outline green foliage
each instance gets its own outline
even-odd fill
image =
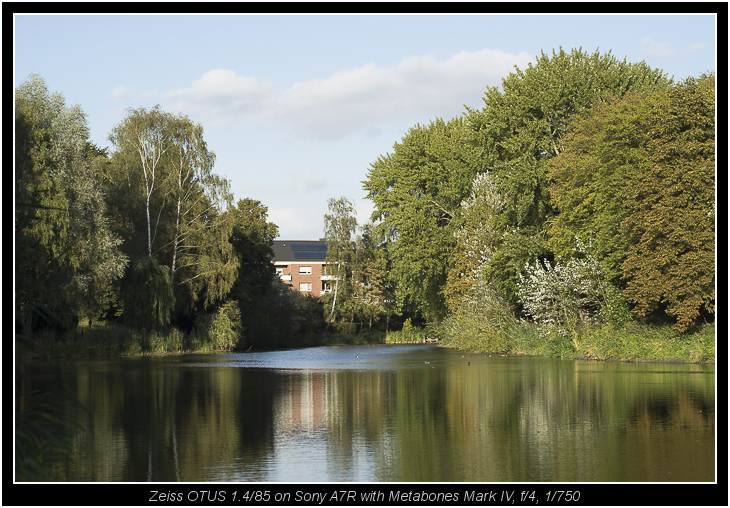
[[[291,291],[290,287],[283,283],[278,276],[274,275],[271,280],[269,289],[250,307],[242,309],[242,324],[246,328],[247,344],[258,349],[265,348],[292,347],[303,344],[313,334],[320,334],[324,326],[323,309],[322,304],[310,296],[295,291]]]
[[[228,181],[212,173],[215,156],[207,147],[201,126],[183,115],[177,116],[163,111],[157,106],[151,109],[129,109],[124,120],[114,127],[109,137],[115,148],[108,170],[111,221],[115,229],[125,241],[124,248],[130,257],[147,256],[170,268],[170,279],[176,297],[177,314],[193,315],[199,300],[206,309],[224,299],[231,289],[238,273],[238,260],[230,242],[235,214],[225,212],[232,200]]]
[[[652,164],[639,185],[633,188],[625,204],[632,212],[623,224],[629,240],[628,254],[623,266],[627,287],[624,294],[636,303],[635,311],[645,316],[661,304],[666,306],[666,313],[676,318],[675,328],[683,332],[696,323],[703,312],[714,316],[715,297],[715,77],[705,75],[698,79],[687,79],[667,93],[653,97],[651,141],[648,146]]]
[[[269,288],[275,274],[275,270],[271,261],[273,257],[273,241],[278,235],[278,226],[268,221],[267,207],[257,200],[247,198],[238,201],[237,206],[228,212],[234,216],[233,227],[230,240],[239,262],[238,275],[231,291],[230,297],[238,300],[241,307],[247,307],[253,305]]]
[[[714,315],[714,221],[715,213],[714,150],[714,76],[703,76],[698,80],[690,79],[668,91],[659,91],[648,97],[632,96],[595,107],[590,118],[575,121],[574,134],[565,137],[566,150],[550,163],[553,199],[560,213],[551,225],[552,245],[559,252],[565,253],[573,237],[591,238],[598,258],[605,267],[612,282],[625,288],[624,296],[635,303],[635,312],[645,316],[658,309],[666,309],[667,314],[676,318],[677,330],[686,330],[702,315]]]
[[[169,267],[161,265],[153,258],[142,258],[132,262],[122,282],[122,287],[124,298],[124,321],[132,327],[152,330],[165,325],[169,322],[171,312],[175,304],[175,299],[170,280],[170,271]]]
[[[458,243],[458,250],[454,257],[453,266],[447,277],[447,283],[444,293],[448,301],[451,312],[457,313],[465,296],[471,291],[490,263],[501,244],[502,235],[498,230],[497,222],[505,204],[505,199],[497,190],[495,180],[488,171],[477,175],[472,183],[472,189],[469,198],[462,201],[459,213],[463,224],[455,233]]]
[[[653,70],[644,63],[635,64],[617,60],[609,53],[601,55],[597,50],[593,55],[576,48],[569,53],[562,49],[549,55],[543,53],[525,71],[518,69],[502,81],[502,92],[496,87],[487,88],[484,99],[485,106],[481,111],[469,110],[468,123],[480,140],[483,167],[488,168],[496,182],[498,193],[506,198],[500,219],[494,221],[497,231],[506,235],[493,257],[488,268],[488,275],[511,302],[515,302],[518,276],[526,261],[550,254],[545,233],[556,212],[550,194],[551,183],[548,177],[547,162],[565,151],[564,140],[571,131],[573,119],[589,116],[592,106],[613,97],[622,97],[629,92],[646,93],[668,88],[671,82],[658,70]]]
[[[350,311],[354,314],[354,305],[352,301],[353,283],[347,272],[351,269],[350,265],[354,262],[355,245],[353,237],[357,229],[357,221],[354,205],[345,196],[338,199],[331,198],[328,202],[328,209],[329,213],[324,215],[324,237],[327,243],[327,262],[329,269],[335,280],[335,286],[329,318],[323,332],[326,334],[334,318],[337,307],[338,293],[340,297],[340,306],[348,307]],[[342,285],[342,293],[339,292]]]
[[[648,326],[633,322],[621,325],[606,324],[587,329],[583,335],[581,353],[583,357],[607,360],[672,362],[705,363],[715,361],[715,329],[713,324],[688,329],[684,334],[667,326]]]
[[[454,313],[443,321],[441,328],[444,337],[443,342],[444,346],[480,352],[504,352],[510,350],[511,336],[515,326],[515,320],[508,304],[489,282],[482,280],[477,282],[472,291],[464,297],[458,313]]]
[[[628,240],[623,233],[622,224],[631,211],[624,204],[631,189],[636,187],[651,164],[646,148],[650,127],[646,100],[636,95],[629,95],[621,101],[611,101],[597,105],[587,119],[576,119],[573,132],[565,137],[565,150],[560,156],[550,161],[549,171],[553,186],[551,190],[554,204],[559,211],[551,226],[551,245],[560,255],[569,256],[576,237],[591,242],[597,257],[605,268],[614,284],[621,284],[622,268],[628,249]]]
[[[86,116],[78,106],[67,107],[61,94],[50,94],[41,76],[32,75],[15,92],[15,225],[16,313],[22,320],[23,335],[29,336],[34,318],[45,308],[67,309],[59,318],[68,320],[69,315],[81,312],[95,316],[104,311],[109,302],[106,289],[121,276],[127,263],[127,258],[119,252],[120,239],[111,232],[106,214],[105,194],[97,160],[105,153],[89,143]]]
[[[414,334],[417,329],[412,323],[411,318],[407,318],[404,322],[402,328],[402,333],[407,334]]]
[[[367,320],[368,330],[372,330],[373,322],[377,323],[381,316],[389,311],[388,303],[386,300],[390,289],[387,278],[387,252],[375,241],[372,222],[362,227],[362,234],[356,237],[352,247],[347,266],[349,277],[345,279],[342,290],[348,291],[345,307],[349,310],[351,324],[356,318],[359,322]],[[325,295],[325,302],[329,296],[329,295]]]
[[[547,160],[563,152],[563,139],[575,117],[584,117],[594,104],[614,96],[620,97],[629,92],[649,93],[659,89],[665,89],[672,83],[661,71],[651,69],[644,63],[630,63],[618,60],[609,53],[601,54],[597,51],[590,55],[579,48],[567,53],[561,48],[550,55],[544,53],[524,70],[517,69],[502,81],[502,93],[495,87],[488,87],[484,97],[485,107],[480,111],[470,111],[470,123],[483,140],[488,167],[492,167],[503,195],[507,197],[506,212],[508,223],[514,227],[540,226],[552,212],[549,193],[549,186],[544,165]]]
[[[404,298],[412,303],[421,314],[430,319],[439,319],[446,314],[446,301],[442,293],[456,248],[454,232],[459,225],[454,223],[461,201],[466,197],[479,166],[478,151],[472,144],[472,136],[460,117],[447,122],[438,119],[425,126],[418,125],[410,129],[401,142],[394,145],[393,153],[380,157],[371,166],[364,187],[376,207],[371,219],[377,222],[377,232],[386,243],[389,255],[391,277]]]
[[[203,349],[205,344],[210,344],[211,350],[220,351],[230,351],[239,347],[243,346],[244,331],[241,322],[241,315],[237,301],[229,300],[219,307],[216,312],[199,316],[196,322],[194,333],[195,337],[190,339]]]

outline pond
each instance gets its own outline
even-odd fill
[[[202,482],[206,481],[313,482],[715,482],[715,365],[613,363],[464,353],[429,345],[373,345],[325,347],[283,351],[33,362],[16,363],[16,396],[36,389],[48,389],[64,375],[74,393],[93,411],[78,414],[84,428],[75,438],[87,467],[67,467],[67,481],[124,482]]]

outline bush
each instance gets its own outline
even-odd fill
[[[224,351],[229,351],[242,344],[243,336],[243,327],[241,323],[241,316],[237,301],[228,300],[214,313],[201,315],[196,321],[195,328],[191,335],[190,342],[194,349]]]
[[[509,306],[488,281],[479,281],[470,294],[464,298],[459,313],[450,316],[443,322],[441,328],[444,339],[443,343],[447,346],[481,352],[505,352],[511,348],[511,337],[516,324]]]

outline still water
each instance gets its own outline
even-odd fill
[[[373,345],[312,348],[284,351],[17,363],[16,369],[17,394],[47,388],[64,374],[75,394],[93,410],[80,416],[85,429],[75,437],[87,467],[68,467],[68,481],[143,482],[253,481],[258,482],[689,482],[715,480],[715,365],[643,364],[614,363],[462,353],[429,345]]]

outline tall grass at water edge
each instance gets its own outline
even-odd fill
[[[578,328],[571,337],[560,335],[557,331],[523,322],[510,328],[508,337],[498,331],[487,329],[480,331],[473,329],[445,337],[444,346],[480,352],[498,352],[515,355],[525,355],[613,361],[703,363],[715,363],[715,328],[713,324],[705,324],[685,333],[678,332],[667,325],[646,325],[633,322],[622,324],[595,324]]]

